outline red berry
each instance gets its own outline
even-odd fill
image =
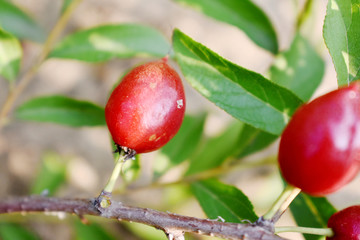
[[[148,63],[139,66],[130,71],[122,80],[112,93],[105,108],[105,114],[107,125],[115,143],[122,147],[127,147],[139,153],[149,152],[158,149],[164,145],[176,134],[180,127],[184,117],[185,109],[185,96],[183,86],[180,78],[176,71],[167,64],[167,58],[162,60]]]
[[[334,192],[347,183],[356,175],[359,170],[360,164],[360,82],[356,82],[347,87],[341,88],[320,97],[307,104],[304,105],[297,110],[282,134],[279,151],[279,163],[282,174],[287,182],[301,189],[308,194],[320,196]]]
[[[359,240],[360,238],[360,205],[355,205],[357,206],[352,206],[342,210],[336,213],[331,216],[328,222],[328,227],[332,229],[334,233],[334,237],[328,237],[325,239],[330,240]]]

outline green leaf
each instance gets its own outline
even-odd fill
[[[46,96],[32,99],[25,103],[20,106],[16,111],[16,116],[18,119],[42,122],[50,122],[75,127],[88,126],[92,126],[105,125],[104,109],[90,102],[77,100],[63,96]]]
[[[0,0],[0,26],[4,29],[17,37],[21,39],[28,39],[37,42],[44,42],[46,35],[42,28],[40,28],[38,24],[30,17],[25,13],[17,7],[9,2]]]
[[[323,32],[324,39],[333,61],[337,74],[338,86],[345,85],[360,78],[360,4],[360,0],[328,0],[327,11],[324,23]]]
[[[258,218],[254,211],[251,203],[245,194],[234,186],[224,184],[217,180],[213,179],[209,179],[202,181],[196,182],[191,184],[191,189],[199,202],[203,210],[206,214],[208,218],[212,219],[216,219],[220,216],[227,222],[242,223],[243,220],[248,220],[252,222],[256,221]]]
[[[156,178],[159,177],[172,167],[177,165],[181,163],[190,157],[195,151],[198,147],[203,131],[205,120],[206,114],[202,114],[197,116],[191,116],[187,115],[185,116],[181,127],[179,131],[172,140],[169,141],[161,150],[160,156],[157,157],[154,168],[154,173]]]
[[[33,184],[31,191],[32,194],[42,194],[45,190],[47,195],[53,195],[58,190],[61,185],[63,185],[66,179],[66,162],[62,157],[55,153],[46,153],[43,157],[42,161],[42,165],[40,170]]]
[[[238,139],[240,134],[243,127],[243,123],[237,121],[237,122],[232,124],[222,133],[218,136],[208,139],[199,149],[190,160],[190,165],[185,175],[190,175],[214,168],[219,166],[226,160],[230,157],[236,155],[239,148],[238,143]]]
[[[297,224],[302,227],[321,228],[326,228],[328,220],[337,210],[330,204],[326,198],[322,197],[312,197],[306,194],[302,193],[297,196],[295,200],[291,203],[290,208],[293,215]],[[323,237],[314,235],[304,234],[305,240],[318,240]]]
[[[302,101],[290,91],[269,81],[261,75],[243,68],[221,57],[204,46],[190,38],[178,30],[175,30],[173,36],[173,44],[177,60],[185,77],[195,89],[201,93],[201,94],[234,117],[250,125],[275,135],[280,135],[283,129],[296,108],[302,104]]]
[[[19,41],[12,35],[8,33],[0,28],[0,75],[10,81],[14,81],[18,74],[20,69],[20,65],[22,56],[22,49]]]
[[[106,61],[116,57],[120,58],[139,57],[148,57],[150,56],[163,57],[170,51],[170,46],[167,40],[156,30],[147,26],[132,24],[123,24],[121,25],[106,25],[80,31],[70,35],[60,42],[50,54],[49,57],[60,58],[66,58],[80,60],[90,62],[97,62]]]
[[[3,240],[13,240],[17,239],[22,240],[38,240],[41,238],[39,238],[28,230],[22,226],[18,224],[6,223],[0,223],[0,239]]]
[[[245,124],[241,131],[239,138],[237,141],[239,149],[239,154],[237,155],[240,159],[241,158],[261,150],[268,146],[275,141],[278,137],[277,135],[270,134],[255,128],[247,124]]]
[[[278,49],[277,37],[274,29],[268,18],[262,10],[251,1],[247,0],[175,0],[178,2],[186,4],[203,13],[218,20],[234,25],[244,32],[252,40],[259,46],[275,54],[277,53]]]
[[[277,56],[273,65],[270,69],[270,79],[274,82],[292,91],[305,102],[309,100],[321,82],[324,72],[325,65],[323,60],[321,58],[315,51],[308,41],[299,34],[297,34],[288,50],[282,53]]]
[[[105,232],[104,228],[97,224],[90,224],[86,225],[81,222],[82,221],[76,220],[74,225],[75,229],[75,240],[99,240],[104,239],[111,240],[115,240],[115,237],[111,235],[106,231]]]

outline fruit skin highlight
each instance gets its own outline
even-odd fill
[[[186,104],[184,90],[181,79],[175,70],[170,67],[167,63],[167,58],[164,58],[159,61],[152,62],[138,66],[129,72],[122,80],[112,93],[105,108],[105,116],[107,125],[110,132],[115,143],[122,147],[130,148],[138,153],[150,152],[158,149],[167,143],[178,131],[182,123],[184,116]]]
[[[296,111],[283,133],[280,144],[278,158],[281,171],[283,176],[288,183],[303,190],[310,195],[321,196],[334,192],[353,179],[359,170],[360,164],[360,82],[355,82],[350,85],[331,92],[316,99],[309,103],[302,106]]]
[[[332,215],[328,221],[328,227],[333,229],[334,236],[325,238],[328,240],[360,240],[360,205],[355,205],[342,210]]]

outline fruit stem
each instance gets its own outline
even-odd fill
[[[118,160],[116,161],[115,166],[113,170],[112,174],[108,181],[108,182],[103,190],[103,191],[108,192],[112,192],[114,188],[116,180],[117,180],[120,174],[121,170],[126,158],[126,154],[122,151],[119,156]]]
[[[116,181],[118,178],[120,174],[122,168],[128,156],[125,152],[126,151],[120,151],[120,154],[118,159],[115,164],[115,166],[111,175],[106,185],[98,197],[96,201],[99,207],[104,208],[108,208],[111,204],[111,198],[112,194]]]
[[[262,217],[264,220],[268,220],[274,223],[279,219],[289,206],[291,203],[295,198],[301,191],[301,189],[295,187],[290,185],[287,185],[279,197],[275,202],[268,212]]]
[[[332,237],[334,234],[333,230],[330,228],[313,228],[303,227],[289,226],[285,226],[283,227],[275,227],[275,234],[285,232],[295,232],[307,234],[320,235],[330,237]]]

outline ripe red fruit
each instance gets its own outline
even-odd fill
[[[328,221],[328,227],[332,229],[334,233],[334,237],[328,237],[325,239],[330,240],[359,240],[360,238],[360,205],[355,205],[357,206],[352,206],[342,210],[332,215]]]
[[[301,189],[308,194],[320,196],[334,192],[347,183],[356,175],[359,170],[360,164],[360,82],[356,82],[347,87],[341,88],[320,97],[301,107],[296,111],[283,133],[281,139],[278,158],[281,171],[283,176],[287,182]]]
[[[148,63],[139,66],[130,71],[122,80],[112,93],[105,108],[105,116],[108,128],[115,143],[122,147],[127,147],[139,153],[149,152],[158,149],[164,145],[176,134],[180,127],[184,117],[185,109],[185,96],[183,86],[180,78],[176,71],[167,64],[167,58],[161,59],[163,60]]]

